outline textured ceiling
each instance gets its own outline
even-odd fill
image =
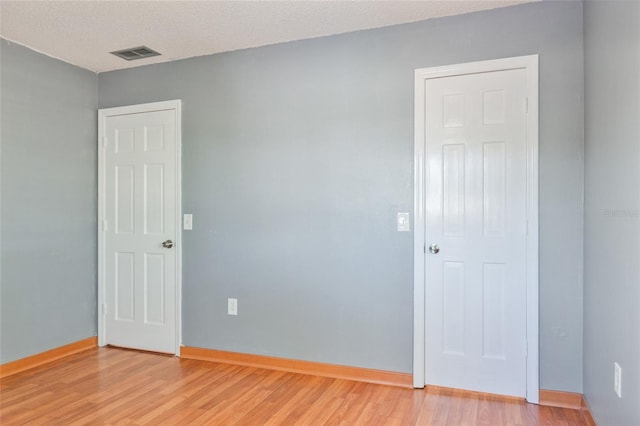
[[[379,27],[524,3],[533,0],[359,1],[159,1],[113,1],[99,0],[63,1],[32,1],[0,0],[0,36],[75,65],[97,72],[119,69],[289,41]],[[161,53],[162,56],[127,62],[107,52],[145,45]]]

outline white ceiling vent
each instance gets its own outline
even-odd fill
[[[142,46],[133,48],[110,52],[112,54],[128,61],[146,58],[161,55],[161,54],[145,46]]]

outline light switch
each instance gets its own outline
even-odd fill
[[[409,232],[410,230],[410,217],[408,212],[405,212],[401,213],[397,213],[397,231],[400,232]]]
[[[183,226],[184,230],[192,230],[193,224],[192,218],[192,214],[184,214],[183,222]]]

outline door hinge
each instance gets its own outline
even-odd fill
[[[427,243],[423,244],[423,253],[426,254],[426,244]]]
[[[527,97],[523,99],[523,109],[525,114],[528,114],[529,107],[528,102],[528,97]]]
[[[108,225],[107,220],[102,220],[102,232],[106,232],[108,228]]]
[[[105,149],[106,149],[108,144],[108,140],[107,136],[103,136],[102,139],[102,148]]]
[[[106,316],[107,312],[107,307],[106,303],[103,303],[102,306],[102,316]]]

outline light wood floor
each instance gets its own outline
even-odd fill
[[[0,425],[79,425],[83,424],[218,425],[325,425],[586,425],[580,411],[531,405],[519,400],[440,388],[424,390],[414,390],[199,361],[178,359],[173,357],[112,348],[102,348],[87,351],[44,366],[3,379],[0,384]]]

